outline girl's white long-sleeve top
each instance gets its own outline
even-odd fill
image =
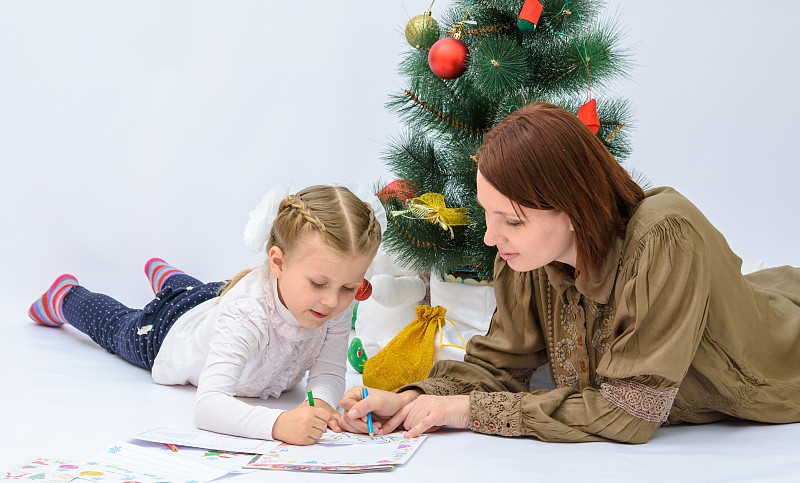
[[[152,376],[156,384],[192,384],[198,387],[195,404],[195,423],[201,429],[250,438],[272,439],[272,427],[283,410],[251,405],[233,397],[276,397],[299,382],[308,370],[307,389],[313,391],[314,399],[322,399],[332,407],[337,407],[345,388],[345,365],[352,313],[352,306],[327,321],[318,330],[302,327],[279,300],[276,280],[267,267],[260,267],[245,276],[224,295],[209,300],[191,309],[179,318],[167,334],[153,365]]]

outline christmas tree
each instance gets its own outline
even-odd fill
[[[378,193],[390,216],[384,244],[405,266],[421,272],[451,273],[463,278],[491,279],[496,248],[484,245],[485,220],[476,198],[476,153],[485,134],[507,114],[535,100],[553,103],[575,113],[592,129],[619,161],[631,151],[627,138],[632,113],[627,101],[601,91],[629,72],[629,54],[619,45],[623,35],[618,19],[602,15],[605,3],[598,0],[455,0],[435,20],[430,9],[410,19],[404,32],[410,46],[399,66],[399,73],[407,80],[406,88],[391,95],[387,107],[398,114],[408,129],[389,142],[384,161],[396,180],[380,184]]]

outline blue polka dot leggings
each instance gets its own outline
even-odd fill
[[[219,289],[225,282],[203,283],[193,277],[183,274],[176,274],[167,278],[154,300],[141,309],[130,309],[109,296],[91,292],[81,286],[73,286],[65,296],[62,303],[63,314],[68,323],[87,335],[106,350],[137,366],[150,370],[157,354],[166,335],[176,320],[188,310],[205,301],[217,296]]]

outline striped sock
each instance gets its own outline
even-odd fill
[[[170,265],[162,259],[158,258],[152,258],[146,262],[144,269],[154,293],[158,293],[162,288],[165,281],[171,276],[177,274],[184,274],[184,272]]]
[[[31,305],[28,315],[33,321],[42,325],[53,327],[59,327],[67,322],[62,311],[62,303],[65,296],[72,286],[78,285],[77,279],[73,276],[69,274],[63,274],[55,280],[44,294]]]

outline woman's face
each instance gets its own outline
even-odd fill
[[[477,180],[477,196],[479,203],[484,207],[487,227],[484,242],[488,245],[497,247],[500,255],[513,270],[522,272],[536,269],[555,261],[562,262],[575,267],[576,257],[575,236],[571,221],[563,212],[555,210],[539,210],[520,206],[522,216],[516,212],[511,200],[496,190],[478,171]]]

